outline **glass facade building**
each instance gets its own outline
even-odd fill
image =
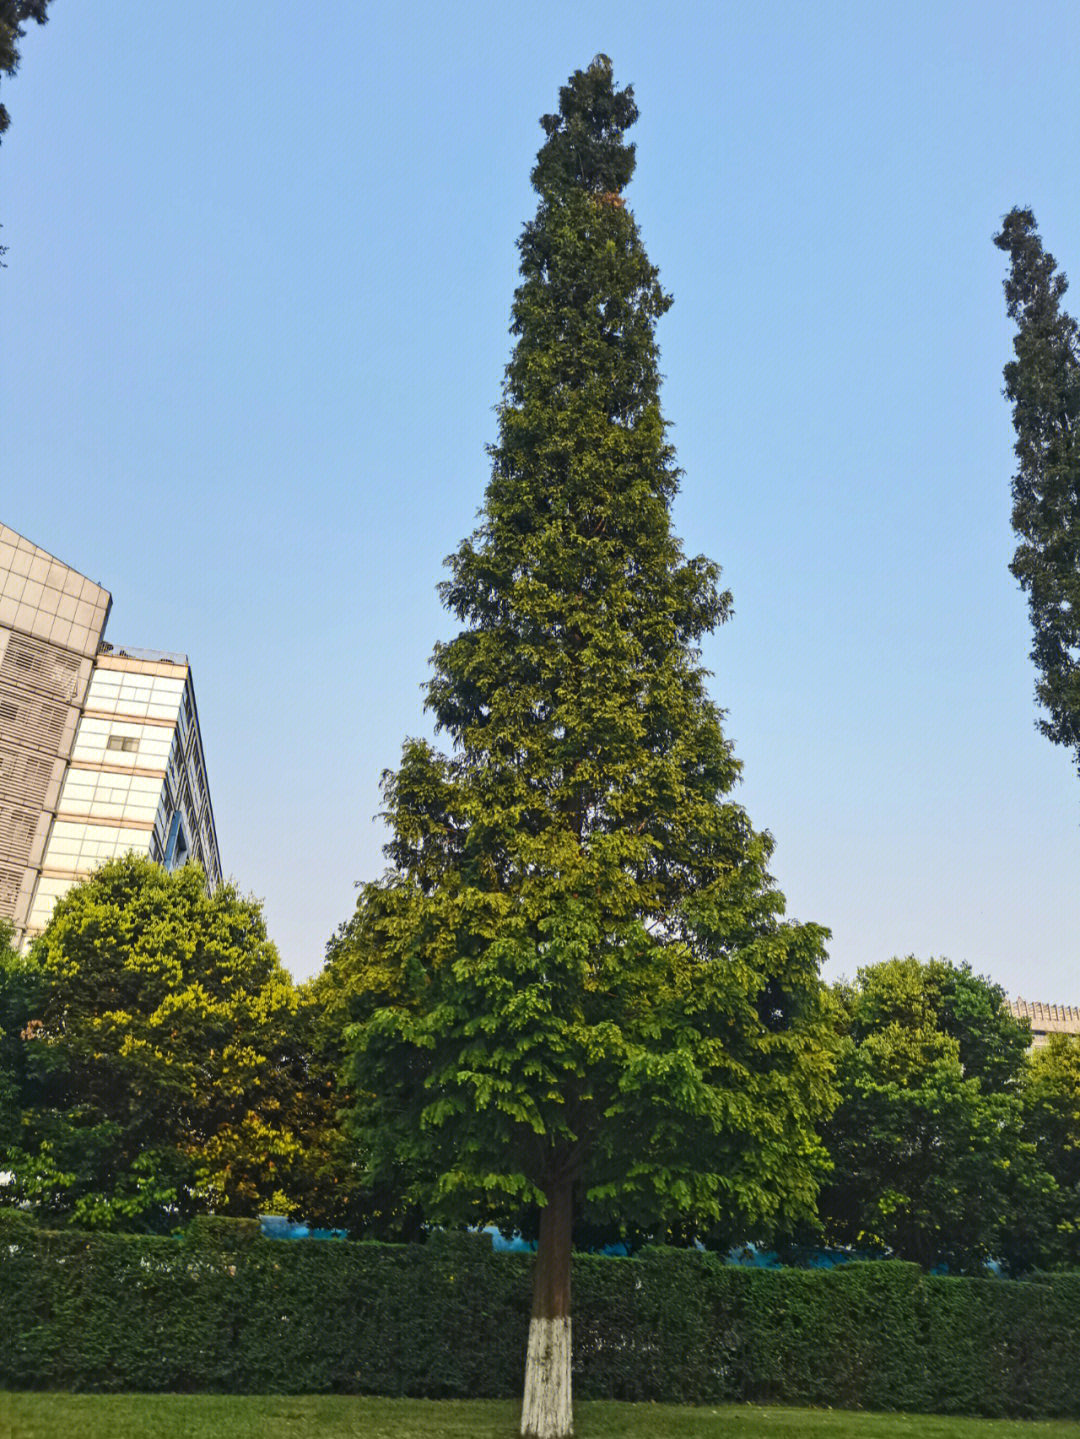
[[[23,943],[46,926],[57,898],[106,859],[136,849],[171,869],[193,859],[202,865],[211,889],[221,882],[221,868],[190,666],[185,655],[124,649],[102,641],[110,604],[109,593],[7,528],[0,525],[0,915],[14,923],[17,942]]]

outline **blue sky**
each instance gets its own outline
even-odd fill
[[[1008,572],[1012,429],[1000,374],[1011,347],[993,233],[1008,207],[1029,204],[1062,267],[1080,272],[1076,74],[1080,8],[1064,3],[962,5],[475,3],[471,6],[239,3],[197,14],[128,0],[93,6],[55,0],[50,24],[27,35],[20,76],[2,86],[13,124],[0,149],[0,211],[9,267],[2,275],[0,518],[113,591],[110,639],[191,655],[225,870],[265,900],[270,930],[297,976],[317,969],[328,934],[352,911],[354,881],[381,871],[378,780],[407,734],[427,732],[421,690],[433,641],[449,631],[435,594],[443,558],[475,523],[505,360],[518,231],[535,206],[527,177],[559,84],[602,49],[639,98],[638,172],[627,196],[676,305],[660,325],[667,413],[685,476],[674,519],[688,549],[720,561],[736,612],[704,651],[745,773],[738,797],[777,841],[773,869],[795,915],[832,927],[830,977],[899,952],[964,960],[1027,998],[1080,1002],[1080,783],[1068,755],[1036,734],[1026,605]]]

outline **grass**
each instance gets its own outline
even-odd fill
[[[426,1401],[326,1396],[295,1397],[179,1395],[84,1395],[0,1392],[0,1435],[5,1439],[308,1439],[515,1439],[519,1409],[513,1401]],[[894,1435],[933,1439],[1080,1439],[1080,1424],[1061,1421],[1037,1422],[861,1413],[748,1406],[690,1408],[675,1406],[604,1403],[576,1405],[577,1439],[779,1439],[797,1435],[815,1439],[894,1439]]]

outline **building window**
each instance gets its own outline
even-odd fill
[[[106,746],[108,750],[128,752],[136,752],[138,748],[138,739],[130,736],[109,735]]]

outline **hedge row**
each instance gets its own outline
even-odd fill
[[[17,1214],[0,1210],[0,1383],[9,1387],[165,1391],[373,1393],[416,1396],[510,1396],[520,1392],[529,1302],[529,1256],[494,1253],[483,1236],[440,1234],[421,1246],[263,1239],[254,1221],[197,1220],[184,1240],[42,1231]],[[1038,1282],[927,1278],[913,1264],[857,1263],[829,1271],[770,1271],[727,1267],[714,1255],[657,1249],[631,1260],[574,1257],[574,1384],[579,1397],[686,1402],[749,1401],[1008,1416],[1080,1416],[1080,1278],[1044,1278]]]

